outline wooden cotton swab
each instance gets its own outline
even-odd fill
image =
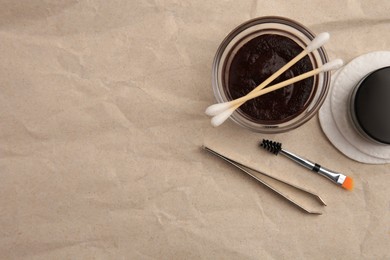
[[[336,60],[329,62],[318,68],[295,77],[279,83],[264,89],[260,90],[256,92],[251,92],[247,95],[233,101],[231,101],[236,103],[233,107],[229,107],[224,111],[215,116],[211,120],[211,124],[215,127],[221,125],[240,105],[249,100],[276,90],[284,87],[299,81],[310,77],[320,73],[340,68],[343,64],[343,61],[340,59],[336,59]]]
[[[262,89],[291,67],[301,59],[308,54],[313,51],[319,48],[323,45],[328,41],[330,37],[329,33],[325,32],[321,33],[316,37],[313,40],[303,51],[268,78],[249,93],[247,95],[251,93],[256,92]],[[216,104],[211,105],[206,109],[205,113],[210,116],[214,116],[218,114],[232,106],[238,103],[234,99],[233,101]]]

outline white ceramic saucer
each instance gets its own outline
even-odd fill
[[[379,52],[374,52],[363,55],[356,58],[332,75],[332,79],[330,92],[319,112],[319,117],[321,126],[325,134],[333,145],[343,153],[350,158],[360,162],[372,164],[381,164],[390,162],[390,145],[382,145],[371,142],[362,137],[353,126],[349,114],[349,98],[353,89],[362,78],[368,74],[380,68],[390,66],[390,52],[381,51]]]

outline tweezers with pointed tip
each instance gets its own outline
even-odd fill
[[[318,195],[306,189],[290,183],[260,171],[244,165],[229,158],[205,146],[202,146],[203,149],[220,158],[224,160],[234,166],[271,190],[282,197],[295,206],[305,212],[309,214],[320,215],[323,213],[318,211],[308,209],[301,205],[296,201],[280,191],[273,187],[273,186],[262,180],[249,171],[250,170],[256,172],[273,179],[294,188],[311,196],[317,200],[322,206],[326,206],[326,204],[322,198]]]

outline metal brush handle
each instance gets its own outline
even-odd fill
[[[294,161],[310,170],[315,172],[331,180],[340,185],[342,185],[346,177],[346,176],[340,173],[335,172],[326,168],[325,168],[318,164],[305,159],[298,156],[290,152],[283,149],[281,149],[279,153],[280,153]]]

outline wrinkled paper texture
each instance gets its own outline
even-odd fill
[[[229,121],[217,128],[212,127],[203,110],[214,101],[211,85],[211,64],[218,45],[231,30],[248,19],[268,15],[285,16],[299,21],[316,33],[327,31],[332,35],[326,46],[330,58],[343,58],[346,62],[369,51],[390,50],[390,2],[385,0],[365,1],[201,1],[157,0],[105,1],[101,0],[29,1],[0,0],[0,253],[3,259],[316,259],[390,259],[390,165],[366,165],[352,161],[336,150],[321,132],[317,117],[290,133],[267,136],[243,129]],[[270,191],[200,148],[203,144],[269,173],[318,192],[328,204],[322,216],[310,216],[298,210]],[[281,141],[292,151],[353,177],[356,183],[355,191],[348,192],[298,166],[281,156],[277,157],[259,150],[256,143],[264,137]]]

